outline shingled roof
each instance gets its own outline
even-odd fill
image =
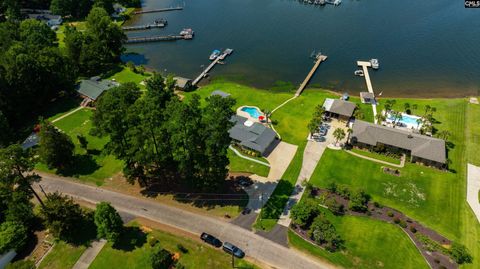
[[[244,124],[248,119],[244,117],[238,115],[234,115],[230,120],[236,124],[229,130],[230,137],[235,140],[240,141],[240,145],[251,149],[260,152],[262,155],[266,150],[272,143],[275,140],[276,134],[272,129],[268,128],[263,125],[258,123],[254,123],[250,126]]]
[[[351,138],[352,142],[358,142],[370,145],[375,146],[379,143],[411,151],[411,156],[421,158],[441,163],[446,163],[446,152],[445,141],[440,139],[412,133],[408,131],[374,124],[360,120],[356,120],[353,124]]]
[[[324,103],[323,106],[325,110],[325,111],[337,114],[344,116],[351,117],[356,107],[356,104],[348,101],[346,101],[339,99],[335,99],[327,98]]]
[[[78,86],[77,85],[77,90],[80,94],[89,98],[93,100],[95,100],[105,91],[113,87],[121,85],[118,83],[113,81],[107,80],[102,80],[98,77],[93,77],[90,79],[86,80],[82,80]]]

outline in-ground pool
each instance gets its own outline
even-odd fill
[[[420,124],[416,121],[422,117],[420,117],[412,115],[407,115],[409,114],[402,113],[402,119],[397,121],[400,123],[404,126],[408,128],[412,128],[416,129],[421,127],[422,125],[422,123],[420,123]],[[392,122],[395,120],[394,116],[390,114],[389,114],[387,118],[387,121]]]
[[[257,118],[263,114],[256,108],[254,107],[250,107],[246,106],[241,108],[241,111],[247,112],[252,118],[257,119],[259,119]]]

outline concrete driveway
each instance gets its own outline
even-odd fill
[[[298,146],[281,141],[266,158],[270,164],[270,169],[268,179],[276,180],[277,181],[282,177],[284,173],[287,169],[290,163],[294,157]]]

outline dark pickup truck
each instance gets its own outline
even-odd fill
[[[207,243],[212,245],[213,246],[217,247],[217,248],[222,246],[222,242],[218,239],[215,237],[211,235],[206,233],[202,233],[200,237],[203,241]]]

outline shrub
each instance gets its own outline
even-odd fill
[[[156,237],[152,236],[150,236],[147,241],[150,246],[153,247],[158,243],[159,243],[159,241]]]
[[[7,269],[35,269],[36,267],[34,261],[30,260],[20,260],[15,262],[14,262],[7,265],[6,268]]]
[[[450,251],[451,256],[458,264],[471,263],[472,263],[473,258],[466,247],[464,245],[454,242],[453,241]]]
[[[331,197],[332,198],[327,199],[325,203],[329,210],[336,215],[340,215],[344,214],[344,205],[337,202],[335,198]]]
[[[400,222],[400,221],[399,217],[395,217],[394,219],[394,223],[397,224],[401,223]]]
[[[373,203],[376,208],[382,208],[382,206],[376,201]]]
[[[417,228],[416,230],[415,226],[411,225],[413,226],[410,226],[410,230],[412,233],[416,233],[417,232]]]
[[[26,244],[28,235],[27,237],[28,232],[26,227],[22,223],[18,222],[6,221],[0,225],[0,255],[11,250],[18,250],[22,248]]]
[[[337,190],[337,193],[341,196],[346,199],[349,199],[351,195],[349,188],[346,186],[345,186],[341,187],[341,188]]]
[[[326,189],[332,193],[336,193],[337,191],[337,184],[335,182],[331,182],[330,185],[329,183]]]
[[[177,244],[177,249],[183,253],[185,254],[188,253],[188,249],[181,244]]]
[[[393,217],[394,215],[395,214],[391,211],[388,211],[387,215],[390,217]]]
[[[440,262],[441,261],[435,258],[434,261],[435,263],[439,264]]]
[[[170,268],[174,261],[173,260],[172,254],[158,245],[156,245],[152,250],[151,254],[150,255],[150,262],[153,269],[165,269]]]
[[[407,227],[407,225],[405,221],[404,220],[400,220],[399,225],[400,227],[405,228]]]
[[[186,268],[183,264],[179,263],[176,263],[175,268],[178,269],[185,269]]]
[[[291,210],[291,214],[293,222],[298,225],[305,228],[306,227],[310,226],[310,225],[313,220],[320,212],[318,205],[312,200],[304,200],[306,201],[296,204]]]
[[[370,200],[370,196],[367,194],[362,190],[358,190],[350,194],[350,202],[349,206],[351,210],[359,212],[366,212],[368,209],[367,204],[368,206],[368,201]]]
[[[320,245],[324,245],[327,250],[332,252],[341,247],[343,241],[340,236],[337,232],[333,224],[326,218],[324,214],[319,214],[314,220],[309,231],[309,235],[316,243]]]

